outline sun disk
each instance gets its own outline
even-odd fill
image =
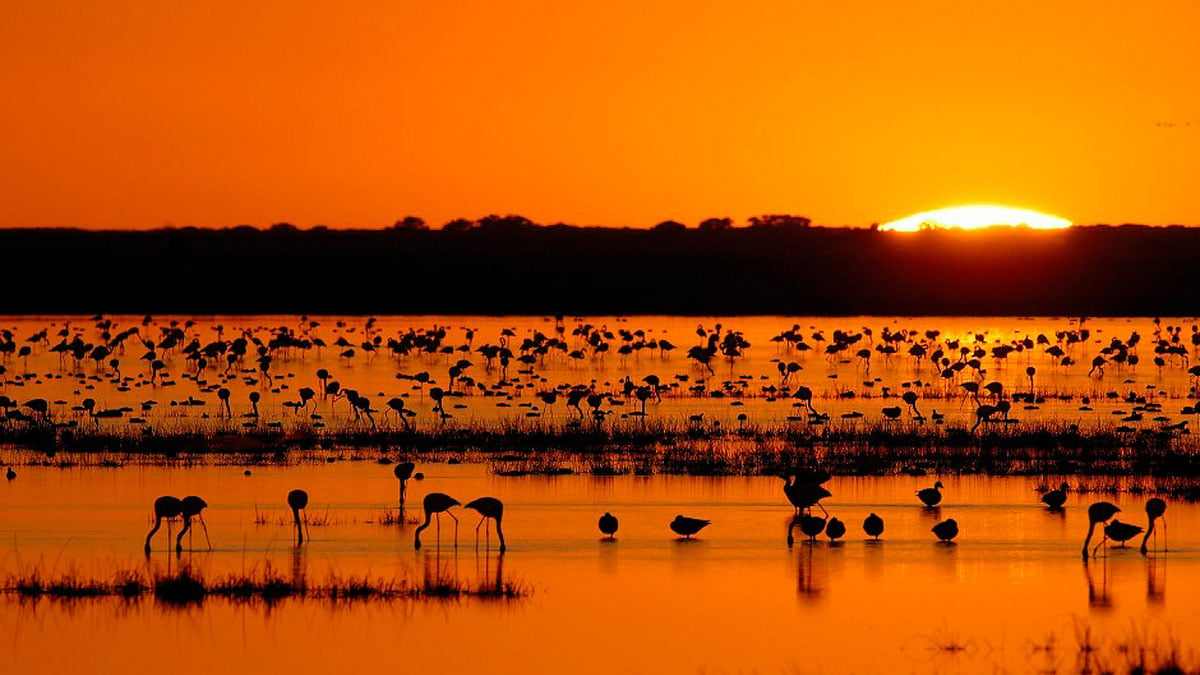
[[[971,205],[945,208],[919,213],[882,225],[880,231],[913,232],[929,229],[956,228],[966,230],[974,230],[1000,226],[1015,227],[1027,227],[1033,229],[1062,229],[1070,226],[1071,222],[1065,219],[1030,210],[991,205]]]

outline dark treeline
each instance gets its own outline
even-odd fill
[[[984,232],[930,231],[913,234],[885,233],[869,229],[811,227],[801,217],[733,229],[724,220],[700,229],[669,222],[650,230],[537,226],[519,217],[455,222],[431,231],[412,218],[386,230],[299,229],[284,223],[263,231],[248,227],[213,230],[186,228],[145,231],[92,231],[68,229],[0,229],[0,276],[5,282],[0,313],[104,313],[597,314],[606,313],[739,314],[813,314],[1192,315],[1200,313],[1200,229],[1091,226],[1053,232],[1003,229]]]

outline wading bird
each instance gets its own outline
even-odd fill
[[[959,532],[958,523],[953,519],[948,519],[935,525],[931,531],[938,537],[941,542],[949,542],[955,538]]]
[[[1049,491],[1042,495],[1041,501],[1047,505],[1050,510],[1060,510],[1063,506],[1067,498],[1066,492],[1069,488],[1068,483],[1063,482],[1058,489]]]
[[[705,527],[711,524],[710,520],[699,519],[678,515],[668,524],[671,530],[687,539],[689,539]]]
[[[863,531],[869,536],[873,537],[877,542],[884,529],[884,522],[882,518],[872,513],[863,521]]]
[[[606,535],[611,540],[615,539],[615,533],[617,532],[619,525],[618,519],[610,513],[607,512],[599,518],[598,525],[601,532]]]
[[[301,489],[294,489],[289,492],[287,496],[287,503],[293,513],[294,521],[297,537],[297,545],[302,544],[304,540],[304,534],[307,529],[307,518],[305,513],[302,521],[301,511],[307,508],[308,500],[308,496],[307,492]]]
[[[1088,558],[1088,547],[1097,524],[1105,523],[1122,510],[1110,502],[1096,502],[1089,506],[1088,510],[1089,522],[1089,529],[1082,548],[1082,556],[1085,563]],[[1098,547],[1103,544],[1103,539]]]
[[[1106,538],[1111,539],[1120,543],[1120,547],[1124,548],[1126,542],[1134,537],[1143,531],[1142,527],[1130,524],[1123,523],[1117,519],[1113,519],[1104,529]]]
[[[394,469],[394,474],[399,482],[399,504],[401,508],[405,505],[406,497],[406,485],[408,480],[412,478],[415,467],[414,462],[403,462],[397,464]]]
[[[212,549],[211,541],[209,537],[206,524],[203,518],[202,512],[208,505],[203,499],[197,496],[186,496],[181,501],[181,515],[183,519],[184,526],[179,533],[176,540],[176,549],[177,553],[182,552],[182,539],[185,533],[188,533],[191,528],[191,518],[197,517],[202,527],[208,547]]]
[[[500,500],[493,497],[481,497],[466,504],[464,508],[475,510],[482,516],[476,528],[476,546],[478,546],[478,533],[479,527],[484,525],[488,519],[495,520],[496,528],[500,543],[499,552],[503,553],[507,550],[502,530],[503,504]]]
[[[1155,532],[1156,531],[1155,524],[1157,520],[1163,519],[1164,543],[1164,553],[1167,549],[1166,545],[1165,520],[1163,518],[1166,508],[1166,503],[1162,498],[1150,498],[1146,503],[1145,508],[1149,521],[1149,523],[1141,544],[1140,550],[1143,554],[1147,553],[1147,540],[1153,535],[1157,538]]]
[[[163,520],[166,519],[168,523],[168,541],[171,536],[171,521],[182,514],[183,506],[181,499],[171,496],[161,496],[154,501],[153,508],[155,519],[154,525],[146,537],[144,550],[146,555],[150,555],[152,538],[160,528]]]
[[[931,508],[940,504],[942,497],[940,490],[944,487],[941,481],[936,481],[933,487],[923,489],[915,493],[918,497],[927,507]]]
[[[429,493],[424,497],[423,504],[425,515],[425,520],[417,529],[415,533],[414,546],[417,550],[421,548],[420,533],[431,524],[431,521],[436,514],[437,520],[437,529],[438,541],[440,545],[440,515],[445,513],[455,521],[455,546],[457,546],[458,519],[448,509],[461,505],[457,500],[443,493]]]

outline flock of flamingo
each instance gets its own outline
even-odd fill
[[[786,540],[790,548],[795,542],[793,531],[798,527],[812,544],[823,532],[833,543],[847,534],[846,523],[831,515],[820,502],[833,494],[823,486],[833,477],[829,472],[819,469],[803,469],[783,475],[783,494],[795,510],[788,526]],[[1122,510],[1110,502],[1102,501],[1091,504],[1088,509],[1089,527],[1082,549],[1084,562],[1089,559],[1089,547],[1097,526],[1102,526],[1103,537],[1090,554],[1094,558],[1107,540],[1117,541],[1122,547],[1139,534],[1143,534],[1140,550],[1145,555],[1152,537],[1157,541],[1156,523],[1162,522],[1165,552],[1165,500],[1155,497],[1146,501],[1145,510],[1149,521],[1147,528],[1122,522],[1114,517]],[[424,519],[414,531],[414,549],[422,548],[421,534],[431,525],[435,526],[440,544],[441,515],[445,514],[454,522],[454,541],[457,546],[459,520],[450,510],[459,507],[476,511],[481,517],[475,529],[477,545],[480,527],[484,527],[485,537],[490,537],[490,526],[494,521],[501,554],[507,550],[503,529],[504,505],[501,500],[486,495],[463,504],[446,493],[430,492],[422,500]],[[176,553],[183,552],[182,538],[190,531],[192,518],[198,519],[211,546],[202,512],[209,504],[197,496],[184,497],[162,496],[153,502],[154,523],[145,540],[145,554],[151,554],[151,541],[165,520],[168,524],[168,539],[172,520],[182,518],[183,526],[175,540]],[[287,494],[286,501],[293,515],[297,546],[303,544],[307,527],[306,508],[310,497],[304,489],[294,489]],[[671,531],[685,539],[690,539],[713,522],[706,519],[678,515],[667,524]],[[399,483],[400,507],[403,514],[409,479],[424,479],[412,462],[401,462],[392,470]],[[944,485],[938,480],[934,485],[916,492],[916,497],[926,509],[937,510],[942,502]],[[935,524],[931,531],[942,544],[950,543],[959,535],[959,524],[950,517]],[[1062,511],[1067,499],[1068,484],[1064,483],[1058,488],[1044,493],[1040,499],[1051,511]],[[871,512],[862,523],[864,533],[878,542],[884,531],[884,519]],[[619,519],[610,512],[605,512],[598,520],[598,529],[612,541],[619,529]],[[824,517],[812,514],[813,507],[821,509]]]
[[[443,424],[477,396],[529,418],[551,417],[560,400],[568,409],[562,426],[579,426],[589,419],[598,425],[612,415],[628,418],[646,417],[648,404],[695,397],[738,406],[752,399],[791,402],[788,420],[822,425],[834,416],[817,408],[815,400],[897,399],[902,405],[881,405],[878,416],[885,423],[907,417],[916,423],[945,423],[947,411],[921,411],[921,399],[969,407],[965,420],[973,431],[983,425],[1013,423],[1016,409],[1035,410],[1045,402],[1077,401],[1079,411],[1091,411],[1099,398],[1121,407],[1118,430],[1134,431],[1153,422],[1160,431],[1186,433],[1189,416],[1200,414],[1200,404],[1183,405],[1180,420],[1164,413],[1160,398],[1168,395],[1152,382],[1139,392],[1131,387],[1139,367],[1187,373],[1187,397],[1197,396],[1200,368],[1190,360],[1200,345],[1200,327],[1165,325],[1156,319],[1148,341],[1135,330],[1125,337],[1098,338],[1082,319],[1063,330],[1001,339],[980,331],[952,337],[933,329],[803,329],[797,323],[770,338],[777,355],[770,360],[772,372],[734,373],[752,347],[743,332],[721,324],[696,326],[696,343],[685,350],[691,372],[646,373],[653,364],[668,364],[677,346],[654,329],[592,324],[580,318],[572,328],[560,317],[545,321],[550,328],[502,328],[496,339],[481,343],[478,328],[460,327],[461,340],[452,340],[449,326],[409,327],[388,335],[373,316],[360,324],[339,320],[331,327],[337,338],[323,338],[329,327],[305,316],[291,324],[235,328],[176,319],[159,322],[150,316],[132,322],[96,315],[90,322],[63,321],[18,336],[16,329],[0,329],[0,399],[0,424],[98,429],[116,419],[147,429],[196,407],[202,420],[239,420],[243,427],[283,428],[286,421],[319,429],[337,415],[337,403],[345,400],[346,424],[379,425],[391,414],[401,428],[410,429],[417,415]],[[385,355],[396,364],[395,380],[409,383],[409,391],[373,392],[344,383],[364,360],[370,364]],[[1040,367],[1056,373],[1085,370],[1094,390],[1079,395],[1036,385]],[[827,388],[800,382],[809,353],[822,353],[829,373],[852,366],[861,378],[861,387],[826,373]],[[871,368],[901,360],[909,362],[908,379],[887,384]],[[169,400],[170,415],[160,413],[165,401],[139,392],[167,392],[185,379],[195,386],[193,392]],[[57,372],[39,372],[29,360],[56,356]],[[244,388],[245,409],[234,410],[236,388]],[[864,411],[852,409],[838,414],[848,421],[865,417]],[[730,376],[719,379],[714,365],[726,361]],[[1098,391],[1113,370],[1121,383]],[[705,422],[703,409],[688,416],[690,423]],[[589,370],[607,379],[577,379]],[[1005,365],[1019,359],[1023,368],[1009,369]],[[30,391],[41,386],[52,388],[45,395]],[[62,386],[70,386],[73,398],[62,396]],[[295,366],[302,372],[281,371],[283,365]],[[323,365],[312,369],[308,355]]]

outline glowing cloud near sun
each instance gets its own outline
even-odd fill
[[[926,229],[937,229],[956,228],[966,230],[973,230],[1000,226],[1017,227],[1027,227],[1033,229],[1061,229],[1069,227],[1072,223],[1065,219],[1030,210],[991,205],[969,205],[939,209],[919,213],[882,225],[879,229],[883,231],[906,232],[914,232]]]

